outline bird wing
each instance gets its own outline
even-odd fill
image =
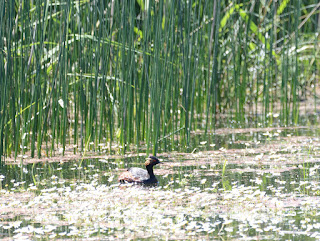
[[[141,181],[149,179],[150,177],[147,171],[141,168],[133,167],[132,167],[128,169],[128,172],[130,172],[134,178],[139,179]]]

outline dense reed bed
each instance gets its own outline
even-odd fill
[[[63,154],[68,145],[76,152],[117,150],[124,152],[133,146],[155,153],[160,149],[174,149],[177,144],[188,146],[191,130],[203,129],[207,132],[213,131],[222,118],[232,125],[244,126],[249,124],[267,126],[273,125],[274,117],[278,119],[277,125],[299,124],[300,101],[312,98],[316,107],[316,92],[319,76],[319,33],[320,23],[318,0],[244,1],[213,1],[209,0],[185,1],[110,1],[100,0],[56,1],[22,0],[10,1],[0,0],[0,99],[0,156],[12,155],[52,156],[59,148]]]

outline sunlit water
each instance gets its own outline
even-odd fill
[[[4,165],[0,171],[1,188],[0,193],[0,237],[14,240],[55,239],[133,239],[172,240],[177,239],[208,240],[217,239],[250,240],[320,240],[320,160],[319,156],[320,142],[318,135],[319,130],[310,129],[276,130],[235,134],[229,133],[207,136],[193,135],[189,153],[181,152],[158,155],[165,164],[154,167],[159,182],[158,186],[148,187],[121,185],[117,184],[117,175],[131,165],[143,167],[144,156],[115,159],[88,159],[57,163],[40,163],[24,165]]]

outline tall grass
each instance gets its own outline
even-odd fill
[[[319,2],[314,0],[253,1],[216,1],[203,0],[187,1],[108,1],[100,0],[54,1],[24,0],[10,1],[0,0],[0,77],[0,156],[11,155],[52,156],[58,151],[64,154],[66,148],[72,148],[74,152],[97,151],[127,151],[133,146],[155,153],[161,150],[173,150],[179,145],[188,146],[191,131],[201,129],[212,131],[223,122],[228,121],[227,126],[235,125],[243,126],[252,124],[273,125],[276,114],[280,114],[278,124],[283,125],[299,124],[300,101],[313,98],[315,111],[319,73]]]

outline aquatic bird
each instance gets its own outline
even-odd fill
[[[148,184],[155,184],[158,182],[155,176],[153,171],[153,167],[158,164],[161,163],[155,156],[149,156],[145,162],[146,170],[142,169],[143,168],[132,167],[128,169],[125,172],[121,173],[118,179],[120,183],[127,183]]]

